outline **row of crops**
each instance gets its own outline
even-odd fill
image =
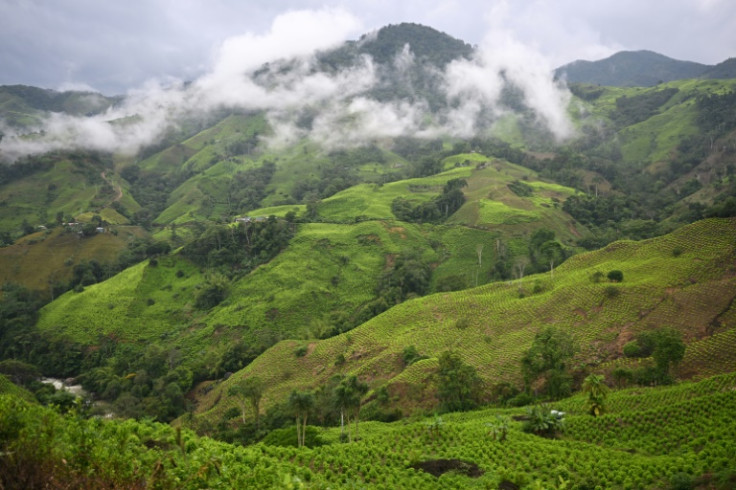
[[[629,389],[612,393],[609,400],[610,414],[597,418],[578,413],[579,397],[562,401],[554,406],[568,411],[564,431],[555,438],[544,438],[521,431],[522,423],[511,418],[525,414],[524,409],[493,409],[390,423],[366,422],[361,425],[361,439],[351,443],[340,443],[340,428],[319,429],[323,445],[312,448],[270,446],[262,443],[244,448],[198,437],[192,432],[150,422],[89,420],[73,414],[61,415],[51,409],[33,405],[11,395],[0,395],[0,477],[5,484],[13,471],[25,475],[31,485],[33,473],[19,471],[30,466],[54,474],[56,479],[92,482],[104,481],[126,486],[147,485],[165,488],[497,488],[504,482],[527,488],[667,488],[673,478],[736,474],[736,373],[670,387]],[[454,462],[460,469],[433,475],[418,466]],[[494,437],[492,427],[499,422],[498,416],[503,416],[509,432],[504,440]],[[461,469],[472,466],[478,469],[470,476]]]

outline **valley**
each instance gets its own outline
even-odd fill
[[[0,149],[0,345],[0,488],[34,488],[55,480],[66,488],[731,488],[736,482],[733,414],[736,404],[736,83],[726,63],[711,67],[670,60],[650,52],[630,52],[593,64],[566,64],[568,82],[548,82],[557,103],[563,100],[564,124],[514,74],[502,75],[496,100],[476,99],[467,86],[447,87],[456,70],[485,69],[470,45],[427,27],[401,23],[306,60],[277,60],[248,73],[248,83],[274,98],[327,78],[336,84],[371,69],[373,85],[355,83],[337,99],[308,98],[297,104],[260,108],[234,103],[197,110],[160,105],[177,119],[134,152],[78,144],[19,155],[20,150],[58,144],[52,127],[40,129],[45,118],[62,117],[71,125],[114,113],[104,125],[121,139],[131,138],[160,113],[121,116],[125,98],[0,86],[0,111],[7,144]],[[638,63],[658,63],[656,84],[628,65],[613,78],[587,78],[631,57]],[[80,399],[39,382],[41,376],[72,380],[88,394]],[[170,89],[171,100],[205,100],[200,83]]]

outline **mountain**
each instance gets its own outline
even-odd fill
[[[423,63],[430,63],[439,68],[443,68],[454,60],[462,58],[470,58],[474,52],[472,46],[460,40],[427,26],[411,23],[402,23],[397,25],[388,25],[373,33],[364,35],[357,41],[347,43],[342,47],[320,55],[320,60],[335,68],[340,62],[344,65],[346,60],[362,55],[370,55],[375,62],[382,64],[389,64],[393,62],[397,54],[402,52],[407,44],[416,58]]]
[[[590,61],[578,60],[556,69],[555,76],[565,80],[569,83],[586,83],[607,86],[631,87],[638,86],[647,87],[656,85],[663,82],[700,77],[714,67],[694,62],[676,60],[651,51],[643,50],[641,51],[625,51],[619,52],[605,59],[597,61]]]
[[[66,91],[62,92],[23,85],[6,85],[0,87],[0,114],[4,122],[11,126],[24,127],[40,122],[44,114],[50,112],[63,113],[74,115],[91,115],[100,113],[122,100],[122,97],[107,97],[94,92],[76,91]]]
[[[18,86],[0,87],[0,118],[13,150],[0,165],[0,471],[0,486],[38,487],[51,480],[70,487],[189,487],[582,488],[679,488],[733,486],[734,374],[736,327],[736,79],[729,79],[732,59],[714,67],[680,62],[648,52],[621,53],[601,62],[568,64],[568,87],[532,76],[545,90],[536,92],[519,77],[528,70],[500,70],[475,56],[472,46],[423,25],[392,25],[309,59],[275,60],[231,81],[230,89],[214,95],[197,82],[128,100]],[[81,383],[94,403],[79,403],[37,380],[38,373]],[[560,425],[542,401],[565,413],[565,432],[536,430]],[[424,418],[425,414],[480,406],[481,411]],[[295,449],[294,418],[311,449]],[[610,414],[592,417],[591,400]],[[144,420],[109,421],[91,414]],[[113,144],[121,136],[137,151]],[[573,393],[593,386],[598,394]]]
[[[736,78],[736,58],[730,58],[716,65],[709,69],[703,74],[703,78],[716,79],[721,79]]]

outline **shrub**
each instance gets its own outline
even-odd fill
[[[590,278],[592,283],[598,283],[602,281],[604,277],[604,274],[600,271],[595,271],[591,276]]]
[[[626,343],[623,348],[623,355],[630,358],[641,357],[642,350],[638,342],[636,340]]]
[[[622,271],[618,270],[612,270],[608,272],[607,277],[610,281],[615,282],[622,282],[624,276]]]
[[[693,480],[691,476],[685,473],[677,473],[672,476],[670,480],[670,488],[673,490],[690,490],[694,488]]]
[[[480,400],[482,382],[475,368],[463,362],[459,354],[452,351],[444,351],[439,358],[438,383],[438,391],[437,395],[440,401],[442,410],[449,412],[470,410],[476,407]]]
[[[606,297],[612,299],[620,295],[620,290],[616,286],[610,285],[609,285],[604,290]]]
[[[612,376],[618,387],[621,387],[632,381],[634,378],[634,373],[629,369],[619,367],[613,370]]]
[[[299,346],[294,352],[295,356],[298,357],[303,357],[307,354],[308,348],[307,346]]]
[[[534,402],[534,398],[530,393],[523,392],[509,399],[506,403],[507,406],[516,407],[520,407],[528,405]]]
[[[273,430],[265,436],[262,442],[267,445],[285,447],[298,447],[296,433],[293,427],[285,427],[285,428]],[[320,431],[317,427],[311,426],[307,426],[305,432],[305,437],[304,446],[311,447],[317,447],[323,445],[324,442],[320,436]]]
[[[465,329],[469,326],[470,322],[468,318],[466,317],[461,317],[456,320],[455,327],[461,330]]]
[[[522,425],[522,430],[525,432],[547,437],[554,437],[556,433],[563,430],[564,426],[564,417],[560,412],[552,411],[547,405],[538,405],[527,409],[528,420]]]
[[[404,348],[402,354],[402,359],[405,366],[408,366],[420,360],[428,358],[425,356],[420,354],[414,345],[411,345]]]

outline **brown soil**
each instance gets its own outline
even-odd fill
[[[431,474],[436,477],[438,477],[445,473],[452,471],[474,478],[482,476],[484,472],[474,463],[456,459],[437,459],[414,463],[411,467]]]

